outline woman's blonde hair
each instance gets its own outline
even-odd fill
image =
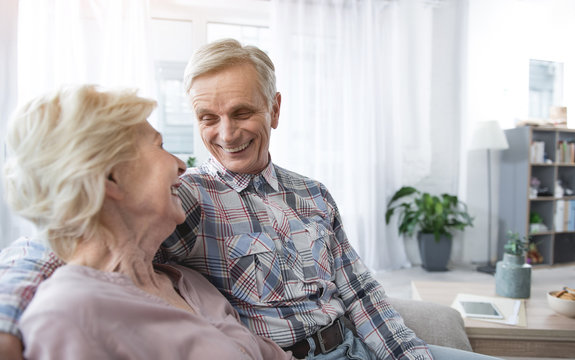
[[[144,123],[155,107],[155,101],[137,96],[135,90],[104,91],[92,85],[63,88],[59,91],[35,98],[17,111],[9,124],[6,142],[12,154],[6,163],[4,170],[6,200],[13,210],[36,224],[43,235],[47,238],[55,252],[64,260],[70,255],[81,238],[91,238],[99,229],[98,215],[103,205],[105,193],[105,181],[114,166],[136,157],[135,139],[138,125]]]
[[[270,109],[275,104],[277,91],[276,86],[275,68],[272,61],[265,52],[254,46],[242,46],[241,43],[234,39],[223,39],[205,45],[197,50],[187,64],[184,74],[184,89],[189,96],[193,80],[198,77],[207,73],[216,72],[235,65],[249,64],[253,65],[258,75],[258,83],[262,94],[265,98]]]

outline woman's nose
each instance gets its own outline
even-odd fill
[[[186,163],[179,158],[177,156],[173,155],[177,161],[178,169],[178,176],[180,176],[184,174],[187,168]]]

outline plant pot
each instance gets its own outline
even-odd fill
[[[444,235],[440,236],[438,243],[435,239],[434,234],[428,234],[419,232],[417,238],[423,268],[428,271],[448,271],[447,265],[449,261],[451,252],[452,242],[452,238]]]
[[[513,298],[530,298],[531,278],[531,272],[532,268],[530,264],[525,264],[525,257],[521,255],[516,255],[505,253],[503,259],[503,260],[497,262],[496,267],[495,279],[496,283],[496,294],[501,296]]]

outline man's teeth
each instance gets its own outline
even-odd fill
[[[176,195],[177,196],[179,194],[178,189],[179,186],[173,186],[175,185],[171,186],[171,193],[172,195]]]
[[[242,150],[243,150],[249,146],[250,142],[249,142],[234,148],[227,148],[223,147],[224,151],[231,153],[238,152]]]

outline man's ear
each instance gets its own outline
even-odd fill
[[[123,192],[116,179],[116,174],[113,170],[108,176],[106,180],[106,187],[105,185],[106,196],[111,198],[112,199],[117,200],[121,200],[124,196]]]
[[[273,105],[272,104],[272,108],[271,117],[272,115],[271,124],[271,128],[276,129],[278,125],[279,121],[280,110],[281,104],[281,93],[277,92],[275,96],[275,101]]]

